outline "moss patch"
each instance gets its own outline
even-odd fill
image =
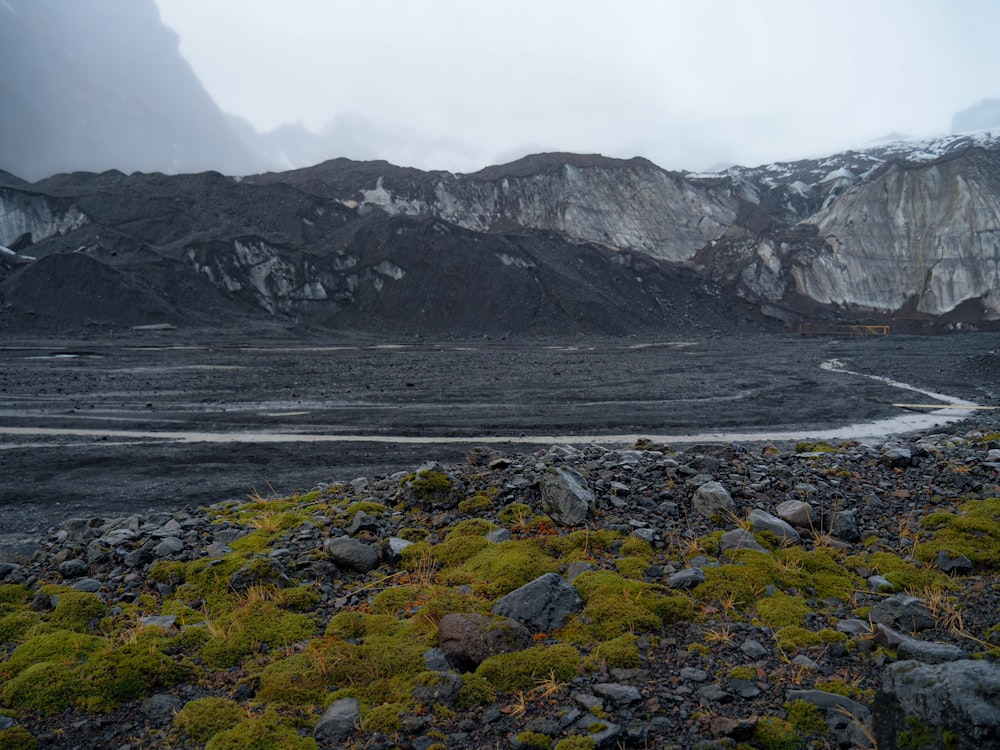
[[[551,677],[558,681],[567,681],[579,674],[580,662],[580,654],[576,649],[567,645],[561,644],[550,646],[540,646],[516,652],[494,655],[483,661],[476,670],[475,674],[485,678],[492,687],[499,691],[529,690],[534,687],[539,680]]]

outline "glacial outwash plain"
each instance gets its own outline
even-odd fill
[[[1000,748],[1000,137],[986,132],[890,144],[822,159],[701,174],[667,171],[645,160],[545,153],[464,176],[339,159],[298,171],[244,176],[72,173],[30,182],[0,173],[0,748],[408,748],[434,750],[638,748],[850,748]]]

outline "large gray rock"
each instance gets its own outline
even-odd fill
[[[493,613],[516,620],[533,632],[550,632],[564,625],[568,617],[582,608],[583,602],[571,584],[556,573],[547,573],[511,592],[495,603],[492,609]]]
[[[811,505],[805,502],[798,500],[788,500],[779,504],[775,509],[776,515],[781,519],[794,527],[804,529],[813,529],[819,525],[819,517]]]
[[[564,526],[575,526],[584,524],[590,516],[594,503],[594,496],[585,479],[577,472],[571,469],[560,467],[548,471],[541,479],[540,486],[542,509],[557,523]]]
[[[355,729],[361,719],[360,703],[356,698],[348,697],[333,701],[326,710],[314,729],[314,737],[326,743],[338,743],[346,739]]]
[[[905,595],[894,595],[877,602],[872,608],[869,615],[872,622],[911,632],[932,629],[935,625],[933,615],[924,602],[916,597]]]
[[[1000,747],[1000,665],[983,660],[959,660],[936,665],[929,665],[914,661],[901,661],[889,665],[884,672],[882,685],[876,695],[873,706],[873,726],[879,750],[897,750],[913,746],[909,741],[918,733],[926,739],[920,747],[948,747],[952,750],[983,750]]]
[[[443,616],[439,622],[439,646],[456,665],[466,668],[478,666],[482,661],[492,655],[522,650],[529,647],[532,643],[531,633],[520,622],[508,617],[487,616],[473,613],[454,613]]]
[[[699,487],[695,492],[692,498],[692,507],[694,511],[707,518],[717,515],[722,515],[735,512],[735,506],[730,494],[722,484],[716,481],[709,481]]]
[[[798,544],[801,540],[799,533],[788,523],[771,514],[759,509],[753,509],[748,516],[748,521],[756,532],[766,531],[772,533],[785,543],[792,544]]]
[[[362,573],[371,571],[378,567],[382,558],[378,549],[370,545],[349,537],[334,537],[327,540],[325,547],[327,553],[333,562],[342,567]]]
[[[681,570],[669,576],[667,583],[669,588],[678,589],[690,589],[702,583],[706,580],[706,574],[701,568],[695,567],[689,567]]]

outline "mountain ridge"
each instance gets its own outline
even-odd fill
[[[213,172],[177,175],[76,172],[27,183],[10,176],[0,187],[0,302],[5,328],[66,325],[65,315],[45,312],[43,291],[31,292],[21,267],[45,256],[83,253],[117,271],[133,287],[149,289],[160,302],[126,308],[109,302],[102,325],[145,325],[158,321],[133,319],[139,310],[170,310],[171,321],[204,322],[216,305],[231,322],[275,318],[288,324],[380,331],[481,333],[679,331],[693,327],[788,326],[807,320],[876,320],[910,331],[997,327],[1000,317],[1000,133],[984,133],[885,145],[815,159],[706,173],[670,172],[646,160],[560,153],[537,154],[465,175],[340,159],[297,170],[234,178]]]

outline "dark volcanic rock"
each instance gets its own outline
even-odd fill
[[[473,613],[456,613],[446,615],[440,620],[438,626],[439,630],[440,648],[460,666],[474,667],[490,656],[501,653],[521,650],[531,645],[531,633],[520,622],[508,617],[490,617]]]
[[[496,602],[493,607],[493,613],[511,618],[523,624],[532,632],[550,632],[563,625],[569,615],[582,609],[582,601],[573,586],[562,577],[554,573],[547,573],[511,592]]]
[[[928,665],[913,661],[901,661],[887,667],[873,710],[873,725],[879,750],[901,750],[917,736],[923,746],[950,747],[956,750],[983,750],[1000,746],[1000,665],[985,661],[960,660],[937,665]]]

